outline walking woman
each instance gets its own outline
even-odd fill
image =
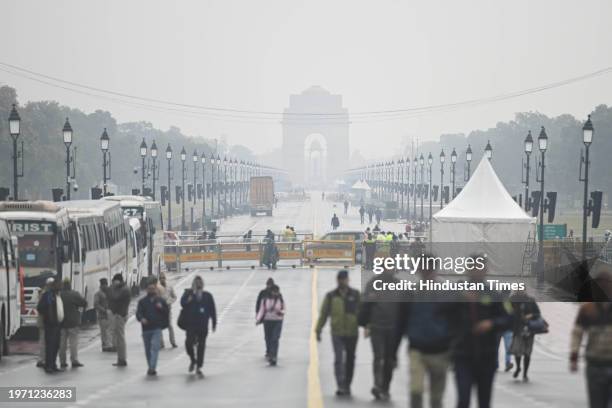
[[[513,316],[513,332],[512,343],[510,347],[510,353],[515,357],[516,368],[512,378],[517,378],[521,371],[521,364],[523,361],[523,381],[528,382],[528,369],[529,369],[535,334],[528,329],[528,322],[533,319],[539,318],[541,314],[538,306],[534,299],[527,295],[526,291],[516,291],[509,299],[512,304]]]
[[[256,320],[256,324],[263,323],[266,345],[268,362],[271,366],[275,366],[277,362],[279,343],[282,327],[283,319],[286,311],[284,301],[280,293],[279,286],[273,285],[267,293],[257,314]]]
[[[191,289],[186,289],[181,298],[181,305],[183,309],[179,318],[179,326],[186,331],[186,339],[185,343],[186,351],[190,358],[189,372],[193,372],[196,368],[196,374],[203,376],[201,369],[203,365],[206,340],[208,334],[209,320],[212,320],[212,331],[216,331],[217,320],[215,303],[212,295],[208,292],[204,290],[204,281],[200,276],[196,276],[193,281]],[[197,356],[193,351],[197,345]]]

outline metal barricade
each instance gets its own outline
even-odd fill
[[[355,265],[355,241],[349,240],[304,240],[303,243],[305,261],[310,264],[317,263],[332,263],[341,261],[350,265]]]

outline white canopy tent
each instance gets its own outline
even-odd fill
[[[536,219],[530,216],[514,201],[497,176],[488,158],[483,158],[463,190],[444,208],[432,216],[431,234],[433,244],[442,243],[465,244],[465,249],[480,248],[487,253],[490,274],[521,275],[524,249],[529,237],[535,238]],[[454,245],[455,249],[462,245]],[[466,256],[471,254],[467,253],[461,255]]]

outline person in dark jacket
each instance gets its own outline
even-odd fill
[[[125,283],[121,274],[118,273],[113,276],[112,282],[112,286],[109,291],[108,298],[109,308],[112,313],[111,318],[111,329],[113,340],[113,346],[117,351],[117,362],[112,365],[119,367],[127,366],[125,332],[125,325],[127,321],[127,317],[129,306],[131,299],[131,292]]]
[[[266,287],[259,292],[256,302],[255,315],[257,316],[259,313],[263,301],[267,296],[270,290],[275,284],[273,278],[269,277],[266,281]],[[266,349],[265,358],[268,359],[269,357],[268,343],[266,341]]]
[[[186,289],[181,298],[181,302],[184,326],[186,330],[186,338],[185,343],[186,351],[190,359],[190,363],[188,371],[193,372],[196,368],[196,374],[202,376],[202,368],[204,360],[205,347],[209,326],[209,319],[212,324],[212,331],[216,332],[217,321],[216,308],[213,296],[209,292],[204,290],[204,281],[200,276],[196,276],[193,281],[191,289]],[[197,357],[193,350],[197,343]]]
[[[47,279],[47,290],[42,293],[37,306],[37,310],[42,319],[44,329],[45,349],[45,373],[54,373],[60,371],[57,366],[57,356],[60,342],[61,330],[61,323],[64,317],[62,300],[59,294],[59,284],[52,278]]]
[[[452,348],[452,354],[458,398],[457,408],[469,408],[472,388],[474,385],[477,389],[479,408],[490,408],[494,378],[497,367],[498,345],[499,337],[503,331],[509,329],[512,323],[510,302],[503,300],[499,293],[486,289],[477,291],[468,291],[459,294],[458,302],[447,304],[446,315],[449,320],[453,337]],[[469,271],[470,283],[482,284],[487,288],[485,280],[486,272],[486,261],[482,269],[475,268]],[[473,259],[480,258],[487,259],[481,255],[472,255]]]
[[[275,283],[266,293],[256,317],[256,324],[263,324],[267,353],[267,360],[271,366],[276,366],[278,354],[279,344],[284,316],[286,312],[286,307],[283,299],[280,293],[280,289]]]
[[[513,317],[512,340],[510,347],[510,353],[515,356],[516,368],[512,378],[517,378],[521,371],[521,364],[523,361],[523,381],[528,382],[528,370],[530,365],[535,335],[529,331],[528,326],[529,320],[537,318],[541,316],[540,310],[535,300],[524,291],[519,291],[512,294],[509,299],[512,305]]]
[[[269,237],[267,237],[263,240],[265,241],[262,259],[262,263],[269,269],[275,269],[279,258],[279,252],[274,240],[274,233]]]
[[[363,250],[364,256],[364,266],[365,270],[369,270],[369,271],[373,269],[373,265],[374,259],[376,252],[376,241],[373,236],[372,233],[368,232],[366,238],[363,243],[364,251]]]
[[[334,230],[338,229],[340,225],[340,221],[337,215],[334,213],[331,219],[331,225],[333,230]]]
[[[168,305],[160,295],[159,292],[156,279],[150,279],[147,285],[147,295],[138,302],[136,314],[136,319],[141,323],[143,340],[148,367],[147,375],[152,376],[157,375],[156,367],[161,343],[162,330],[168,327],[169,309]]]
[[[68,366],[67,361],[67,353],[68,343],[70,346],[70,354],[71,364],[73,368],[83,367],[78,358],[78,344],[79,328],[81,321],[81,308],[86,308],[87,304],[86,300],[76,291],[71,289],[71,282],[68,278],[63,281],[63,288],[60,294],[62,299],[64,310],[64,319],[61,325],[61,335],[59,352],[60,362],[60,367],[65,368]]]
[[[403,320],[402,325],[409,342],[410,408],[422,408],[425,389],[425,377],[429,378],[430,404],[431,408],[441,408],[446,384],[447,373],[450,363],[450,356],[451,334],[448,322],[444,315],[444,294],[434,291],[422,291],[413,293],[403,307]],[[426,264],[419,271],[421,275],[420,279],[424,281],[436,281],[436,272],[432,266]]]
[[[337,288],[327,293],[322,305],[315,331],[317,341],[321,341],[321,332],[328,318],[331,318],[331,335],[334,353],[334,372],[338,388],[336,395],[340,397],[347,397],[351,395],[350,388],[354,371],[355,355],[358,338],[358,325],[357,316],[360,300],[360,295],[359,291],[350,287],[348,274],[348,270],[340,270],[337,275]]]
[[[367,283],[360,307],[358,318],[359,325],[365,328],[365,337],[370,337],[373,356],[373,363],[374,385],[371,391],[376,400],[388,401],[390,398],[389,389],[392,378],[393,372],[397,365],[397,350],[401,340],[400,318],[401,306],[397,292],[381,291],[374,290],[373,282],[380,281],[387,283],[399,283],[392,270],[387,269],[380,275],[375,276]]]

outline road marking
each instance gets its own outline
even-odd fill
[[[308,370],[308,408],[323,408],[322,394],[320,381],[319,368],[318,343],[315,331],[318,318],[318,267],[315,266],[312,271],[311,288],[311,314],[312,318],[309,342],[309,348],[310,356]],[[317,205],[313,205],[313,236],[317,237]]]

